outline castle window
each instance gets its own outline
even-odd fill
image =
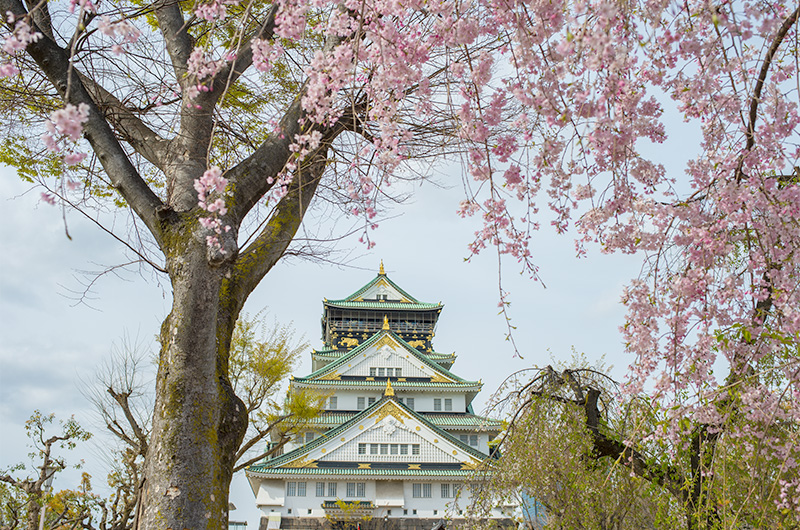
[[[287,482],[287,491],[286,495],[291,496],[306,497],[306,482]]]
[[[306,432],[305,435],[305,443],[307,444],[314,440],[315,436],[315,433],[311,432]]]
[[[476,435],[470,435],[469,442],[470,445],[473,446],[477,447],[478,445],[478,436]]]
[[[325,493],[325,482],[317,482],[316,485],[316,496],[319,497],[324,497]]]
[[[442,400],[439,398],[434,398],[434,411],[441,411],[442,409]]]
[[[337,482],[332,482],[328,483],[328,497],[336,497],[337,486]]]
[[[357,483],[347,483],[347,497],[365,497],[365,482],[359,482]]]
[[[331,396],[328,402],[330,411],[331,410],[336,410],[338,406],[338,398],[335,396]]]
[[[363,410],[365,407],[365,397],[357,397],[357,409],[359,410]]]
[[[445,411],[451,411],[453,410],[452,405],[452,399],[448,398],[447,398],[445,399],[444,400],[444,407]]]
[[[382,443],[381,445],[380,443],[380,453],[381,455],[385,455],[388,454],[389,444]]]
[[[375,403],[376,399],[375,397],[370,397],[367,400],[369,406],[370,404],[370,406]]]
[[[432,489],[430,483],[416,483],[412,485],[412,496],[415,498],[430,498]]]
[[[395,455],[399,454],[399,449],[398,444],[390,444],[390,454]]]
[[[358,454],[361,455],[366,455],[366,448],[367,444],[363,443],[359,443],[358,446]]]
[[[399,447],[400,454],[403,455],[407,455],[408,453],[408,445],[406,444],[401,444]]]
[[[386,376],[386,369],[382,367],[380,368],[378,368],[378,377],[382,377]]]
[[[450,484],[446,483],[442,483],[441,486],[441,497],[444,498],[450,498]]]
[[[370,370],[370,375],[371,377],[375,377],[377,375],[376,372],[377,369],[375,367],[371,367]]]
[[[420,444],[412,444],[412,455],[418,456],[419,454],[420,456]]]
[[[408,408],[412,410],[415,410],[415,399],[413,398],[406,398],[405,403]]]
[[[370,444],[370,455],[377,455],[378,453],[378,444]]]

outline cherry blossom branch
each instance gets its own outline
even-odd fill
[[[750,102],[749,115],[746,133],[746,143],[745,150],[740,159],[736,171],[737,180],[741,180],[744,176],[743,169],[745,154],[751,150],[755,144],[755,126],[758,115],[758,107],[761,101],[762,90],[772,63],[773,58],[792,26],[797,23],[800,8],[798,6],[790,16],[786,18],[781,26],[776,33],[772,42],[763,61]]]
[[[84,127],[84,136],[92,146],[105,170],[114,185],[148,227],[156,239],[160,239],[161,229],[155,212],[164,205],[140,176],[117,139],[108,123],[102,118],[102,114],[78,78],[70,80],[70,62],[68,53],[47,36],[27,45],[26,51],[35,61],[67,103],[75,105],[86,104],[89,109],[89,115]],[[16,18],[28,15],[23,6],[18,0],[0,0],[0,12],[11,12]],[[67,88],[71,85],[68,94]]]

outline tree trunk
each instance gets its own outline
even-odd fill
[[[224,276],[230,273],[230,264],[226,262],[215,266],[208,263],[205,242],[191,232],[192,220],[187,220],[180,229],[176,226],[166,255],[173,291],[173,306],[161,329],[161,348],[156,388],[156,398],[151,441],[145,463],[145,475],[139,529],[227,529],[228,496],[235,454],[246,431],[247,417],[243,403],[234,394],[227,375],[227,354],[222,352],[217,340],[218,314],[223,298],[220,287]]]
[[[38,530],[39,526],[39,521],[42,507],[41,509],[40,499],[43,500],[43,495],[38,498],[29,500],[28,502],[27,519],[27,530]]]

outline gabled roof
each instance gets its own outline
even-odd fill
[[[342,299],[334,300],[324,300],[324,306],[340,308],[398,310],[439,310],[444,306],[440,303],[431,303],[421,302],[401,288],[389,278],[381,267],[381,272],[372,280],[350,295]],[[364,300],[361,296],[375,287],[383,287],[397,295],[400,299],[380,300]]]
[[[379,346],[383,342],[393,342],[422,362],[439,376],[432,378],[431,383],[450,383],[465,384],[472,386],[481,383],[468,381],[457,376],[438,363],[432,360],[424,353],[411,346],[396,333],[388,329],[382,329],[364,342],[328,364],[305,377],[293,379],[293,382],[307,382],[321,380],[328,382],[332,380],[337,380],[342,367],[346,367],[347,363],[362,354],[368,349],[374,346]],[[414,382],[415,386],[426,382]]]
[[[432,424],[423,416],[410,409],[393,397],[385,395],[382,399],[335,428],[325,433],[311,442],[276,458],[248,467],[247,474],[257,476],[291,474],[356,474],[379,475],[398,475],[443,474],[464,476],[474,469],[489,456],[471,447],[440,428]],[[390,466],[382,465],[371,466],[381,462],[343,463],[337,467],[337,461],[328,461],[320,462],[319,455],[327,453],[324,446],[338,443],[339,436],[357,425],[363,430],[363,423],[374,417],[376,425],[389,415],[403,423],[407,420],[417,424],[416,433],[423,427],[436,436],[435,441],[439,438],[455,447],[454,460],[463,459],[460,465],[442,465],[434,463],[414,463],[413,457],[409,458],[411,463],[400,466],[391,462],[385,462]]]

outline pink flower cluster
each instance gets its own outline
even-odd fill
[[[65,108],[54,111],[46,124],[47,132],[42,135],[42,140],[49,151],[56,153],[63,151],[63,160],[68,165],[77,165],[86,158],[87,153],[76,151],[74,147],[80,139],[83,131],[83,124],[89,120],[89,106],[83,102],[77,106],[68,103]]]
[[[90,0],[70,0],[69,9],[70,13],[74,13],[77,7],[81,12],[96,13],[97,11],[95,4]]]
[[[642,2],[631,10],[611,0],[572,3],[546,0],[479,0],[468,17],[445,17],[439,34],[445,43],[478,44],[489,38],[498,52],[452,62],[449,73],[458,81],[458,111],[467,167],[477,190],[458,208],[460,216],[482,214],[483,224],[470,248],[477,253],[490,246],[531,266],[528,243],[537,225],[532,215],[544,201],[551,209],[557,231],[577,225],[579,253],[593,242],[605,252],[640,253],[647,262],[646,274],[629,285],[622,298],[629,311],[621,334],[634,357],[626,390],[634,394],[653,389],[666,414],[662,435],[673,443],[685,438],[685,419],[742,436],[764,435],[776,426],[800,422],[800,361],[795,356],[800,327],[800,224],[800,189],[796,169],[800,164],[800,111],[796,49],[798,25],[795,5],[746,1],[711,5],[701,0],[682,2]],[[677,116],[694,125],[701,136],[694,154],[659,149]],[[731,418],[717,412],[729,400],[725,378],[743,398],[742,417],[753,431],[731,426]],[[798,456],[796,441],[772,439],[765,447],[775,462],[793,462]],[[798,481],[788,479],[780,486],[786,500],[796,491]],[[684,173],[666,167],[679,157],[687,160]],[[747,375],[770,365],[768,377]]]
[[[227,16],[227,10],[228,6],[239,4],[239,0],[213,0],[206,3],[200,3],[195,10],[195,15],[199,18],[208,21],[223,21]]]
[[[137,42],[141,36],[140,30],[135,27],[130,21],[123,19],[117,22],[112,22],[108,16],[105,15],[100,18],[98,25],[98,30],[104,35],[113,39],[120,39],[122,44],[118,43],[112,46],[112,52],[118,55],[125,54],[125,45]]]
[[[283,49],[280,44],[258,39],[254,39],[252,43],[253,57],[253,62],[256,69],[265,73],[271,70],[276,61],[283,55]]]
[[[42,38],[42,34],[38,32],[34,32],[25,18],[20,19],[15,21],[13,14],[9,12],[6,16],[9,23],[15,23],[14,29],[9,36],[6,37],[3,43],[2,49],[4,53],[12,57],[26,48],[30,44],[37,41]],[[0,56],[0,77],[9,77],[17,74],[20,72],[10,60],[4,60]]]
[[[213,215],[199,218],[200,225],[212,234],[206,235],[206,241],[209,247],[218,252],[224,253],[219,237],[223,233],[231,230],[231,226],[223,224],[221,218],[227,214],[227,208],[224,197],[225,191],[228,181],[222,175],[221,168],[214,166],[204,172],[202,177],[194,181],[194,187],[198,194],[198,205],[204,210]],[[212,202],[211,197],[215,197]]]

